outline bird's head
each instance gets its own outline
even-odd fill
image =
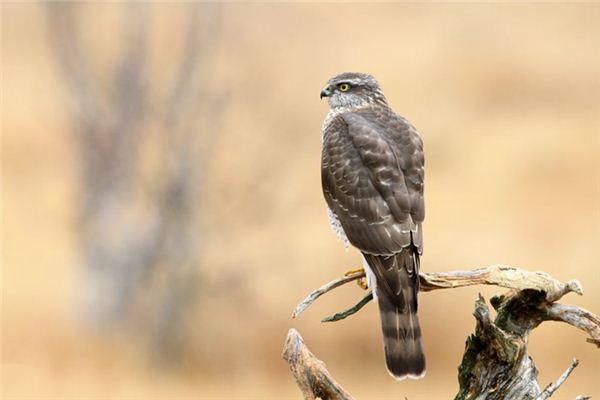
[[[382,92],[377,81],[371,75],[363,73],[346,72],[335,76],[330,79],[320,93],[320,98],[327,97],[331,109],[343,107],[359,107],[370,104],[377,103],[387,104],[385,97]]]

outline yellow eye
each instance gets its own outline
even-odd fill
[[[349,84],[345,83],[343,83],[339,85],[338,88],[341,92],[345,92],[349,90],[350,87]]]

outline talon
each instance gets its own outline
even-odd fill
[[[361,278],[356,281],[356,282],[358,286],[364,290],[368,290],[368,285],[365,278]]]
[[[366,281],[365,277],[363,277],[356,280],[357,285],[364,290],[368,290],[368,285]],[[359,268],[361,269],[357,269],[346,271],[343,276],[347,276],[355,274],[360,272],[365,273],[363,268]]]

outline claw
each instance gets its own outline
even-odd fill
[[[356,280],[357,285],[364,290],[368,290],[368,286],[365,277],[363,277]],[[359,268],[359,269],[350,270],[345,272],[343,276],[347,276],[361,272],[365,273],[363,268]]]
[[[356,281],[356,282],[359,287],[366,291],[367,289],[368,291],[368,286],[365,278],[361,278]]]

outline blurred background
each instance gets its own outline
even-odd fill
[[[457,392],[457,371],[466,339],[474,328],[473,305],[479,291],[488,299],[502,288],[476,287],[420,295],[420,314],[429,369],[425,380],[396,383],[385,371],[377,309],[372,303],[347,321],[322,325],[319,319],[354,303],[363,293],[352,284],[328,294],[297,320],[289,318],[295,305],[311,290],[361,264],[357,251],[346,251],[330,230],[320,187],[320,128],[328,106],[317,97],[326,79],[342,71],[368,71],[379,80],[393,108],[417,126],[425,142],[426,158],[425,272],[467,269],[498,263],[547,272],[561,280],[580,279],[586,294],[562,300],[600,313],[600,4],[222,4],[116,3],[2,3],[2,394],[5,399],[102,399],[301,398],[280,352],[288,329],[295,326],[337,379],[358,398],[449,399]],[[575,356],[579,365],[556,398],[573,398],[578,394],[599,396],[600,353],[585,341],[585,334],[564,324],[545,323],[531,334],[531,355],[539,369],[540,386],[557,378]]]

